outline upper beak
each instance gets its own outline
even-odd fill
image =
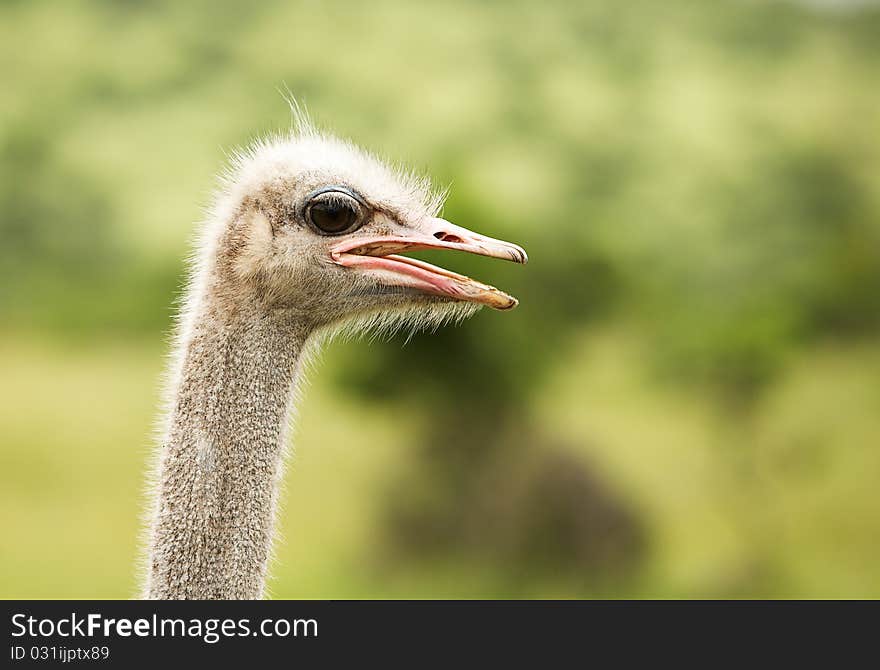
[[[498,309],[510,309],[519,304],[515,298],[491,286],[422,261],[398,255],[394,252],[401,252],[430,249],[448,249],[503,259],[523,264],[528,260],[526,252],[518,245],[485,236],[439,218],[432,218],[419,230],[400,235],[390,235],[349,239],[331,248],[331,259],[337,264],[348,267],[359,267],[392,274],[393,285],[409,286],[430,293],[482,304]]]

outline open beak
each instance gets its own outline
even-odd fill
[[[366,237],[347,240],[331,248],[331,259],[341,266],[377,271],[389,276],[389,284],[411,287],[428,293],[481,304],[500,310],[511,309],[519,303],[515,298],[491,286],[426,262],[398,255],[399,252],[433,249],[455,250],[508,260],[523,264],[529,259],[522,248],[511,243],[484,236],[439,218],[433,218],[420,230],[405,235]]]

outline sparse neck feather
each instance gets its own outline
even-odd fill
[[[263,596],[283,464],[289,411],[309,330],[290,316],[269,315],[255,307],[244,307],[231,316],[209,305],[199,306],[188,333],[182,338],[178,378],[173,383],[173,395],[161,450],[149,544],[146,597],[157,599],[255,599]]]

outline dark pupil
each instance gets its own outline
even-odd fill
[[[310,217],[315,226],[325,232],[332,233],[338,233],[346,230],[352,226],[356,219],[357,213],[351,204],[335,199],[314,203],[310,208]]]

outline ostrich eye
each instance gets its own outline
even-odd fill
[[[361,218],[361,207],[357,200],[346,194],[335,191],[320,194],[311,200],[306,209],[306,216],[312,225],[326,234],[339,234],[352,231],[357,225]]]

